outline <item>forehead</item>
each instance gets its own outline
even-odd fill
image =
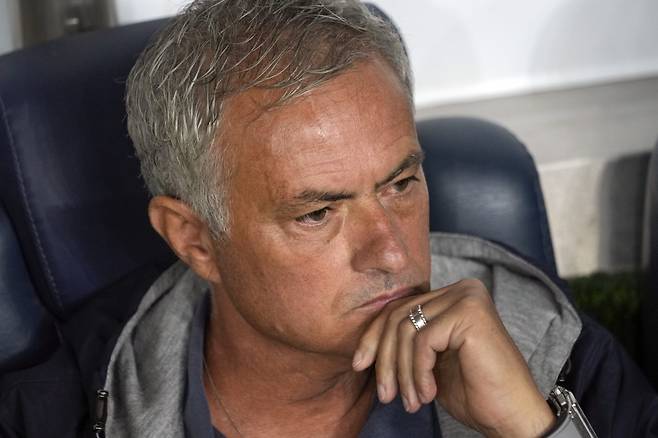
[[[346,172],[364,173],[369,164],[376,163],[385,167],[387,159],[393,161],[402,159],[413,149],[417,149],[413,117],[404,87],[390,67],[382,61],[376,59],[358,65],[305,95],[279,107],[263,111],[262,104],[275,97],[272,91],[252,90],[237,96],[229,102],[223,121],[222,141],[231,148],[233,181],[245,184],[251,179],[267,180],[268,184],[283,192],[299,189],[298,185],[311,184],[339,185]]]

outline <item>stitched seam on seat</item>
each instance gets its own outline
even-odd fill
[[[547,213],[545,206],[542,202],[539,202],[540,196],[543,201],[543,194],[540,186],[538,174],[534,174],[534,180],[533,187],[535,194],[535,198],[537,201],[537,208],[539,212],[539,225],[541,234],[543,251],[547,261],[555,272],[557,272],[557,268],[553,253],[552,244],[550,237],[550,232],[547,221],[548,220]]]
[[[537,207],[539,214],[539,225],[542,243],[542,251],[547,262],[552,270],[557,274],[557,265],[550,235],[547,212],[539,179],[539,176],[534,159],[527,148],[519,139],[516,135],[512,134],[514,138],[521,146],[531,166],[530,167],[536,171],[533,174],[533,189],[535,197],[537,201]],[[540,197],[543,202],[539,202]]]
[[[13,135],[9,125],[7,112],[3,97],[0,94],[0,110],[7,134],[9,144],[13,159],[24,207],[27,213],[28,219],[34,235],[37,248],[46,276],[47,281],[53,290],[56,303],[59,307],[59,310],[64,310],[58,289],[43,248],[38,230],[35,223],[29,201],[27,195],[22,170],[15,147]]]
[[[542,251],[546,261],[554,272],[557,273],[557,264],[550,237],[550,230],[548,226],[548,220],[547,213],[539,180],[539,177],[535,162],[532,156],[527,148],[516,135],[510,132],[515,141],[520,144],[526,158],[529,162],[531,168],[535,170],[533,177],[533,188],[535,200],[537,200],[537,207],[539,214],[539,223],[542,245]],[[544,203],[539,202],[540,197]]]

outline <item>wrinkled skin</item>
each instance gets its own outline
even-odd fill
[[[525,362],[504,329],[486,289],[477,281],[465,281],[439,291],[429,291],[428,198],[414,122],[403,88],[392,70],[382,60],[370,59],[283,106],[264,111],[262,107],[277,96],[273,91],[253,90],[235,96],[227,103],[218,140],[232,168],[229,185],[230,232],[218,241],[213,240],[206,226],[182,202],[166,197],[155,197],[150,206],[151,222],[182,259],[211,284],[213,293],[212,315],[207,329],[206,356],[216,389],[206,380],[206,391],[214,424],[227,435],[268,436],[356,436],[365,421],[376,390],[384,403],[401,393],[407,410],[415,411],[435,398],[459,420],[491,436],[537,436],[551,424],[553,417],[531,378]],[[431,323],[418,334],[407,318],[410,307],[421,302]],[[224,403],[216,402],[215,389]]]

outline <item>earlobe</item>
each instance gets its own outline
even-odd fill
[[[213,283],[219,282],[219,274],[217,268],[217,262],[213,245],[213,240],[207,225],[198,216],[195,212],[182,201],[166,196],[155,196],[149,203],[148,214],[152,226],[167,243],[177,256],[200,276]]]

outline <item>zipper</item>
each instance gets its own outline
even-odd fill
[[[109,396],[109,392],[105,390],[101,389],[96,392],[95,420],[92,429],[95,434],[95,438],[105,438],[105,426],[107,418],[107,404]]]
[[[571,357],[569,357],[566,362],[559,375],[556,383],[563,384],[566,382],[567,377],[571,371],[572,366],[571,361]]]

